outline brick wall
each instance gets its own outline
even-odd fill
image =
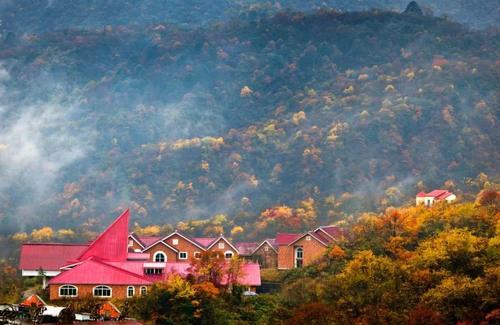
[[[112,298],[102,298],[105,299],[123,299],[127,298],[127,291],[128,285],[115,285],[111,286],[112,291]],[[92,297],[93,295],[93,288],[98,285],[89,285],[75,285],[78,289],[78,297],[74,298],[75,299],[81,298],[89,296]],[[59,287],[62,285],[56,284],[58,285],[49,285],[50,300],[72,299],[72,298],[65,298],[59,297]],[[134,296],[140,296],[140,286],[134,286],[135,290]]]
[[[278,258],[278,254],[266,243],[260,247],[252,256],[254,260],[259,261],[259,264],[260,262],[262,268],[277,268]],[[267,250],[266,252],[266,248],[267,246]]]
[[[223,257],[225,252],[230,251],[232,252],[235,257],[237,254],[237,252],[225,241],[221,238],[216,241],[216,242],[210,249],[209,251],[212,252],[219,252]],[[219,243],[220,243],[224,244],[224,248],[219,248]]]
[[[323,255],[327,249],[327,248],[312,237],[308,242],[306,236],[294,243],[293,247],[297,247],[301,246],[304,250],[303,265],[305,266],[309,265],[315,261]]]
[[[294,248],[289,246],[283,245],[278,247],[278,269],[289,269],[294,267]]]
[[[327,248],[312,237],[309,241],[307,240],[305,235],[303,238],[296,242],[291,246],[279,246],[278,251],[278,269],[289,269],[295,267],[295,247],[303,247],[303,266],[309,265],[315,261],[323,255],[327,249]]]
[[[159,251],[165,253],[167,260],[166,262],[176,262],[177,260],[177,253],[168,247],[166,246],[161,242],[158,243],[152,246],[145,251],[143,252],[151,254],[150,255],[150,261],[154,262],[154,254]],[[176,246],[171,246],[174,247]]]

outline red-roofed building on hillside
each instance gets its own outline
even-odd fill
[[[423,204],[428,207],[432,206],[435,203],[439,201],[450,203],[456,200],[456,195],[452,193],[447,190],[436,189],[428,193],[423,192],[419,192],[416,196],[416,205],[420,205]]]
[[[130,213],[127,209],[104,231],[93,242],[82,244],[58,244],[54,243],[38,244],[24,244],[21,249],[20,266],[23,276],[38,276],[42,271],[46,277],[51,277],[48,283],[51,300],[68,299],[89,296],[106,299],[123,299],[146,294],[149,288],[155,282],[165,280],[168,275],[173,272],[186,275],[191,265],[189,260],[198,258],[203,251],[218,252],[228,260],[239,254],[238,248],[223,236],[215,238],[191,238],[176,231],[164,237],[142,237],[128,232]],[[260,266],[256,263],[245,263],[243,267],[243,276],[237,281],[242,285],[247,286],[249,290],[255,290],[255,286],[260,286]]]
[[[339,227],[333,226],[322,226],[313,231],[311,231],[301,234],[285,234],[279,233],[276,237],[275,244],[277,247],[277,253],[278,257],[277,266],[278,269],[285,269],[298,268],[309,265],[320,259],[331,245],[337,242],[344,237],[343,231]]]

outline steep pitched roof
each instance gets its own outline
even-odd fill
[[[39,307],[41,306],[45,306],[47,305],[45,301],[40,297],[36,294],[32,294],[20,303],[20,305],[28,307],[31,307],[33,304]]]
[[[310,236],[320,243],[325,246],[328,246],[328,242],[326,242],[318,236],[313,232],[309,231],[311,232],[308,232],[298,236],[298,237],[289,243],[288,246],[292,245],[293,244],[304,237],[308,235]]]
[[[335,226],[322,226],[318,228],[324,231],[333,238],[336,239],[337,239],[343,236],[344,234],[344,230],[343,232],[342,228]]]
[[[129,208],[127,209],[103,232],[92,243],[78,258],[78,260],[83,260],[94,256],[104,260],[114,261],[127,260],[128,244],[128,238],[129,236],[128,229],[130,214]]]
[[[79,256],[88,248],[89,244],[49,243],[27,243],[22,245],[20,256],[19,269],[24,270],[37,270],[41,268],[45,271],[59,271],[59,268],[67,264],[67,261],[74,260]]]
[[[415,196],[418,197],[425,197],[426,195],[426,193],[422,191],[420,192]]]
[[[89,284],[118,285],[150,285],[153,283],[140,275],[112,265],[93,257],[92,257],[70,269],[61,273],[50,280],[49,279],[49,284]]]
[[[291,242],[293,241],[297,238],[301,236],[301,234],[293,233],[277,233],[276,236],[275,240],[276,244],[280,246],[283,245],[287,245]]]
[[[256,252],[258,250],[265,244],[267,243],[271,248],[273,250],[277,253],[277,246],[275,244],[275,239],[266,239],[260,243],[253,251],[252,254]]]

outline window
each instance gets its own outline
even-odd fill
[[[156,262],[163,263],[167,261],[167,258],[165,253],[161,251],[154,253],[153,258],[154,262]]]
[[[132,247],[134,243],[133,240],[129,240],[129,242],[128,246],[131,247]]]
[[[163,273],[163,269],[161,268],[147,268],[144,270],[145,274],[150,275],[158,275]]]
[[[135,293],[135,288],[133,286],[129,286],[127,289],[127,297],[133,297]]]
[[[178,239],[172,239],[172,244],[174,245],[178,245]]]
[[[220,249],[224,249],[225,247],[224,243],[223,242],[219,242],[218,244],[218,248]]]
[[[186,252],[179,252],[179,259],[187,259],[188,257],[188,253]]]
[[[311,240],[311,236],[307,235],[309,236],[306,236],[306,241],[310,241]]]
[[[231,251],[226,251],[224,255],[226,259],[231,259],[233,256],[233,252]]]
[[[143,285],[140,289],[140,293],[142,297],[143,296],[147,294],[147,288],[144,286]]]
[[[194,257],[197,259],[201,258],[201,253],[199,252],[194,252]]]
[[[269,247],[267,246],[265,246],[264,249],[265,252],[268,252],[269,251]]]
[[[112,291],[110,287],[101,285],[100,286],[96,286],[93,291],[94,298],[95,297],[111,297],[112,295]]]
[[[301,247],[297,247],[295,250],[295,267],[299,268],[303,266],[303,248]]]
[[[59,296],[62,297],[77,297],[78,292],[77,287],[76,287],[72,285],[64,285],[60,287],[59,288]]]

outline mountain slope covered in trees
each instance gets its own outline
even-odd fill
[[[224,213],[234,226],[250,226],[264,210],[280,204],[314,212],[316,224],[340,220],[355,212],[382,209],[390,205],[409,202],[420,188],[445,187],[467,194],[466,178],[474,178],[482,172],[492,178],[498,175],[498,126],[499,34],[494,30],[476,32],[442,18],[384,12],[341,13],[324,10],[312,13],[290,12],[259,20],[234,21],[202,29],[188,29],[160,22],[147,27],[113,26],[99,30],[66,30],[26,36],[1,45],[0,97],[0,220],[2,232],[26,231],[46,225],[65,227],[83,224],[82,228],[95,229],[108,222],[118,208],[132,204],[135,219],[143,224],[207,218]]]

